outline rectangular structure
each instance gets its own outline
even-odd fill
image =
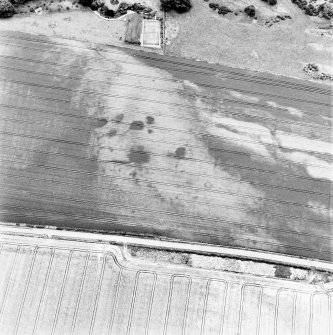
[[[161,32],[160,21],[156,20],[143,20],[142,25],[142,43],[141,41],[142,46],[156,48],[160,48],[161,46],[161,40],[160,35],[161,37]]]

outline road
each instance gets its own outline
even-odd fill
[[[333,260],[332,208],[330,202],[332,159],[330,90],[328,86],[265,74],[261,74],[204,63],[77,41],[8,32],[0,32],[0,116],[1,142],[0,173],[1,177],[0,208],[0,221],[56,226],[62,228],[141,235],[280,253],[329,261]]]

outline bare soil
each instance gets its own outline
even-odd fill
[[[136,13],[135,12],[127,22],[127,29],[125,38],[125,42],[128,43],[140,45],[140,39],[142,31],[142,23],[143,19],[142,15]]]

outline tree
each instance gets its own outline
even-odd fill
[[[225,15],[232,12],[232,10],[225,6],[219,6],[218,11],[219,14]]]
[[[161,9],[167,11],[174,10],[178,12],[179,13],[184,13],[189,11],[192,7],[190,0],[161,0]]]
[[[0,18],[7,18],[12,17],[15,13],[15,9],[13,5],[7,0],[0,0]]]
[[[333,4],[327,3],[326,3],[322,5],[322,9],[323,17],[330,20],[333,16]]]
[[[115,12],[107,7],[108,6],[103,5],[100,9],[100,13],[104,16],[109,18],[113,18],[115,16]]]
[[[272,6],[277,4],[277,0],[263,0],[264,2],[268,2],[268,4]]]
[[[255,8],[253,5],[249,5],[251,6],[247,6],[244,10],[245,13],[250,17],[254,17],[256,13]]]
[[[92,5],[93,0],[79,0],[79,3],[83,6],[84,6],[88,7]]]
[[[93,1],[90,6],[91,9],[95,11],[96,10],[104,5],[104,1],[100,0],[93,0]]]
[[[215,10],[219,8],[219,5],[216,3],[210,3],[209,6],[211,9]]]

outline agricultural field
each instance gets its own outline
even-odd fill
[[[326,0],[192,0],[191,11],[181,14],[161,8],[159,0],[121,3],[117,0],[96,1],[81,5],[78,0],[36,0],[23,3],[14,6],[3,3],[6,18],[0,22],[0,334],[5,335],[159,335],[331,335],[333,327],[332,298],[333,287],[332,126],[332,27],[328,19],[333,15],[332,3]]]
[[[108,244],[92,243],[41,238],[2,235],[0,239],[2,270],[0,274],[0,334],[32,335],[93,334],[102,335],[106,334],[199,335],[213,334],[238,335],[284,335],[292,332],[296,335],[313,334],[329,335],[332,323],[332,292],[329,286],[323,286],[217,271],[190,268],[183,265],[153,263],[148,260],[137,260],[125,258],[119,247]]]
[[[280,77],[260,74],[181,59],[79,41],[2,31],[0,35],[0,54],[1,156],[0,160],[1,186],[0,211],[2,221],[72,229],[142,235],[282,253],[331,261],[333,254],[330,194],[332,178],[330,92],[327,86]]]
[[[171,55],[226,65],[236,68],[242,68],[309,80],[314,78],[302,70],[307,63],[313,63],[317,64],[321,72],[326,73],[333,78],[332,55],[332,40],[333,32],[330,20],[317,16],[309,16],[290,0],[278,0],[276,5],[270,6],[267,2],[260,0],[241,0],[237,1],[227,0],[192,0],[193,8],[187,13],[180,15],[173,12],[168,13],[166,24],[167,46],[166,53]],[[224,15],[219,14],[217,9],[209,8],[211,4],[223,5],[232,11]],[[243,10],[250,5],[254,5],[256,12],[255,17],[248,17]]]
[[[241,0],[237,1],[225,0],[192,0],[192,9],[187,13],[181,14],[171,11],[167,13],[165,23],[165,42],[163,52],[168,55],[203,61],[262,72],[266,72],[329,84],[333,79],[332,56],[332,40],[333,32],[328,15],[333,13],[332,4],[327,0],[308,1],[304,0],[280,0],[274,5],[268,5],[271,1],[255,0]],[[100,16],[101,8],[94,12],[88,7],[84,7],[75,0],[36,0],[17,6],[17,14],[13,18],[0,21],[0,30],[10,30],[85,40],[91,42],[149,50],[134,44],[125,44],[133,28],[129,21],[134,21],[133,12],[110,20]],[[164,14],[160,9],[160,0],[144,0],[139,3],[153,11],[161,20]],[[120,5],[119,0],[105,0],[104,10],[117,11]],[[250,17],[244,10],[248,5],[255,6],[255,15]],[[309,10],[303,10],[301,2],[314,8],[309,16]],[[316,9],[322,3],[329,9],[324,12]],[[43,15],[38,15],[33,11],[37,8],[43,8]],[[314,64],[316,71],[308,71],[308,64]],[[139,4],[134,0],[128,0],[128,4]],[[151,52],[163,53],[157,49],[150,49]],[[221,13],[220,7],[225,8]],[[137,42],[139,38],[132,38]]]
[[[154,1],[142,1],[143,10],[139,14],[130,9],[121,11],[124,15],[117,14],[117,17],[112,18],[101,15],[100,11],[93,11],[91,8],[82,6],[78,1],[64,0],[36,0],[16,5],[16,13],[12,18],[0,19],[0,31],[8,31],[8,30],[54,37],[56,36],[71,39],[77,39],[94,43],[101,43],[107,45],[119,46],[153,52],[161,54],[164,52],[159,48],[147,48],[139,45],[142,30],[142,26],[141,22],[143,18],[150,18],[157,10],[158,4]],[[120,3],[117,1],[111,1],[105,0],[104,9],[109,8],[115,12],[119,9]],[[128,5],[132,4],[135,5],[136,1],[127,1]],[[163,12],[158,12],[158,15],[163,16]],[[34,10],[41,10],[38,14]]]

